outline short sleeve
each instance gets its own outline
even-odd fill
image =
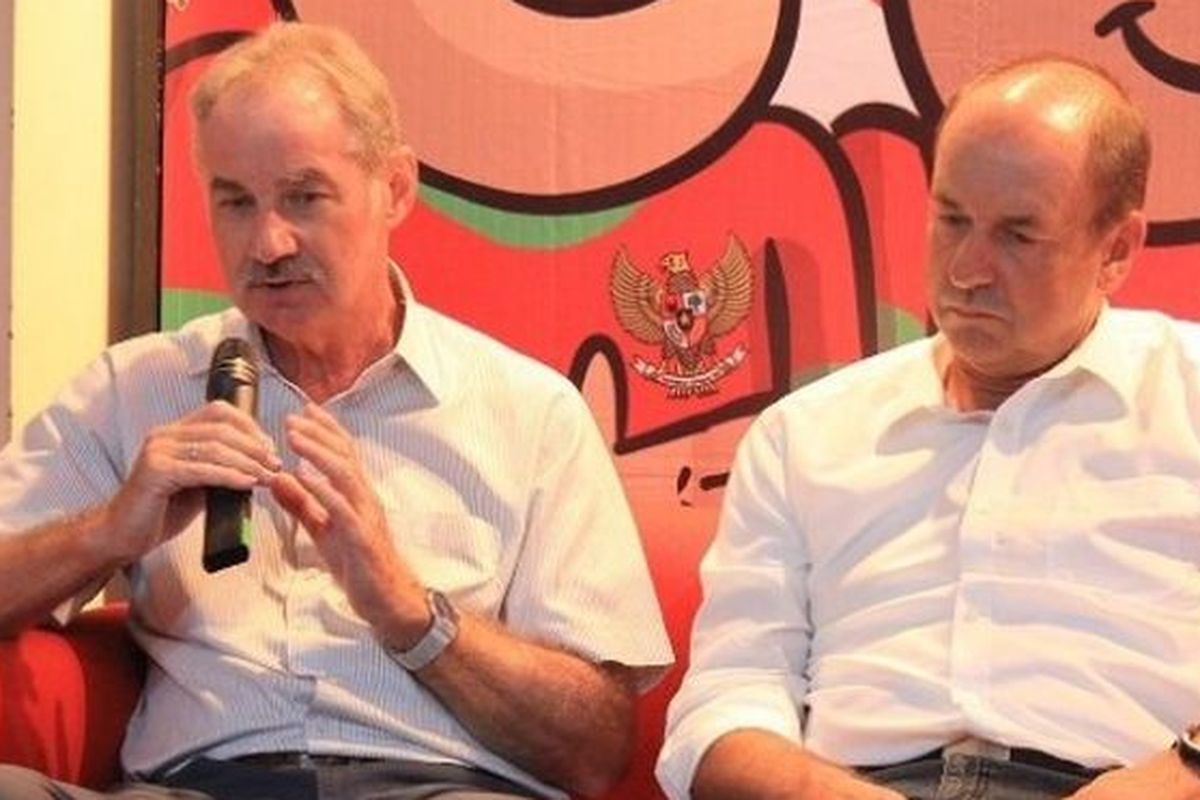
[[[114,427],[112,372],[107,358],[102,356],[81,373],[0,452],[0,536],[13,535],[105,502],[117,491],[123,477]],[[65,622],[102,587],[108,576],[102,576],[76,597],[59,607],[53,615],[58,622]]]
[[[537,462],[522,551],[504,606],[504,620],[514,631],[568,648],[596,662],[616,662],[633,668],[651,668],[657,678],[674,660],[634,520],[611,459],[589,409],[573,387],[567,385],[550,400],[537,449]]]

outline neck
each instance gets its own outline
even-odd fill
[[[1036,373],[1025,375],[996,377],[985,375],[974,370],[970,366],[951,356],[945,370],[943,380],[944,394],[947,404],[956,411],[965,412],[997,409],[1002,403],[1043,370]]]
[[[319,404],[350,388],[366,369],[393,349],[403,327],[405,308],[403,298],[392,298],[387,313],[362,316],[355,324],[355,335],[346,337],[344,330],[294,341],[290,341],[263,330],[264,341],[273,364],[285,378],[298,387],[313,401]],[[361,325],[361,319],[378,321],[372,325]]]
[[[965,412],[996,409],[1025,384],[1054,367],[1079,345],[1093,328],[1101,310],[1097,308],[1070,344],[1060,350],[1061,355],[1037,367],[1022,373],[997,375],[988,373],[973,366],[954,352],[947,339],[942,339],[935,351],[935,364],[942,378],[944,401],[956,411]]]

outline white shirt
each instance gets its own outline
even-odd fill
[[[363,465],[385,507],[397,547],[423,581],[446,592],[460,608],[503,623],[516,634],[563,646],[594,660],[651,668],[671,663],[672,656],[636,530],[609,455],[588,409],[574,387],[559,374],[409,299],[403,333],[394,351],[366,370],[353,387],[324,405],[357,439]],[[457,763],[480,767],[554,797],[562,794],[481,747],[437,700],[382,651],[369,627],[355,614],[307,533],[264,491],[254,492],[251,555],[248,563],[210,575],[201,571],[202,519],[131,568],[133,635],[150,656],[149,676],[123,747],[123,764],[131,773],[142,773],[199,754],[222,758],[255,752],[291,750]],[[0,456],[0,528],[11,531],[109,500],[129,472],[147,431],[201,406],[212,350],[227,335],[248,338],[260,351],[259,421],[278,446],[286,469],[297,467],[283,434],[284,416],[299,411],[307,399],[261,357],[261,338],[238,310],[193,321],[176,334],[153,334],[112,347],[75,380]]]
[[[1066,360],[1017,391],[994,412],[956,413],[946,406],[930,338],[858,363],[782,399],[758,418],[739,448],[715,541],[701,564],[705,599],[694,627],[690,669],[669,710],[667,736],[656,774],[672,798],[686,798],[698,760],[720,735],[741,727],[771,730],[843,765],[875,765],[904,761],[968,735],[1044,751],[1091,766],[1134,762],[1166,747],[1185,725],[1200,716],[1200,327],[1152,313],[1105,309],[1094,331]]]

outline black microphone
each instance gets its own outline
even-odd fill
[[[247,490],[235,490],[222,487],[208,487],[206,491],[206,512],[204,538],[203,568],[210,573],[244,562],[249,558],[249,546],[251,534],[251,492]],[[209,373],[206,396],[209,401],[223,400],[252,416],[256,414],[258,371],[252,347],[243,339],[232,337],[221,341],[214,353]]]

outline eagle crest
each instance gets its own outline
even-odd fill
[[[753,277],[750,254],[740,240],[731,233],[724,253],[706,273],[696,274],[684,251],[667,252],[659,261],[665,277],[660,282],[635,266],[624,246],[618,250],[613,261],[610,290],[615,315],[622,328],[639,341],[660,347],[662,363],[656,365],[636,358],[633,365],[643,377],[665,384],[674,397],[713,393],[718,380],[739,364],[746,354],[742,345],[723,358],[717,355],[717,339],[738,327],[748,315],[753,297]]]

